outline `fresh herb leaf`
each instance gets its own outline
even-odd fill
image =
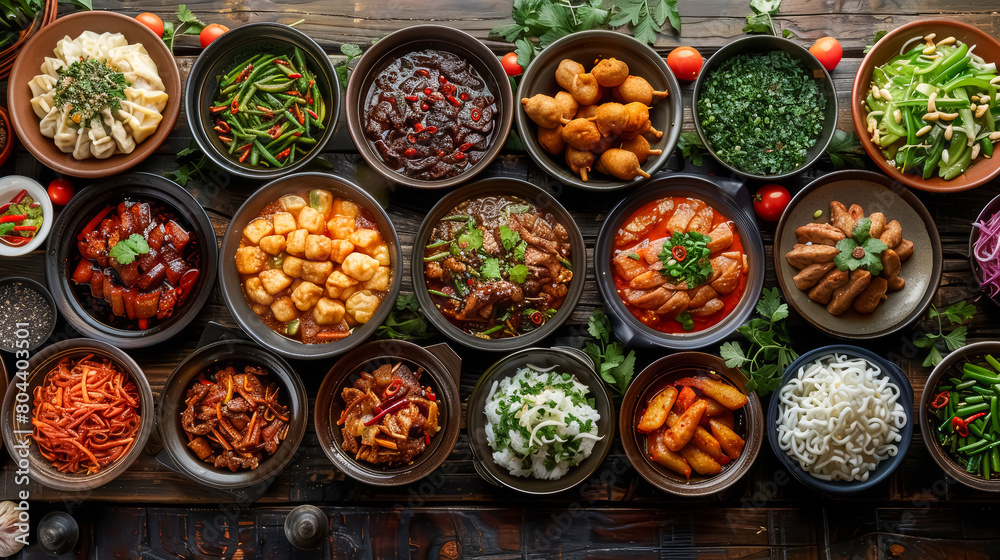
[[[526,241],[523,241],[515,247],[514,252],[514,257],[517,261],[524,262],[527,245]]]
[[[209,173],[216,173],[221,171],[200,149],[194,141],[192,140],[188,147],[180,151],[177,155],[177,160],[185,162],[175,170],[167,172],[165,175],[183,187],[187,185],[192,179],[199,182],[208,184],[210,179]]]
[[[509,251],[515,248],[521,240],[520,234],[512,230],[506,225],[501,225],[499,229],[502,244],[505,250]]]
[[[683,157],[690,160],[696,166],[701,167],[703,163],[703,156],[705,152],[705,147],[697,133],[692,131],[687,132],[682,132],[677,145],[680,149]]]
[[[748,33],[761,33],[774,35],[778,35],[772,17],[778,14],[780,8],[781,0],[751,0],[749,4],[752,10],[752,14],[746,17],[747,23],[743,28],[743,32]]]
[[[791,347],[791,340],[785,320],[789,314],[788,305],[782,301],[778,288],[764,289],[756,307],[758,315],[736,330],[751,344],[745,353],[739,342],[726,342],[720,348],[720,355],[729,367],[739,368],[748,378],[747,391],[755,391],[762,396],[770,393],[780,385],[781,375],[794,360],[798,358],[798,354]]]
[[[162,38],[168,49],[172,52],[176,36],[183,34],[199,34],[207,24],[198,19],[186,5],[180,4],[176,16],[176,22],[164,21],[164,32]]]
[[[961,324],[973,318],[977,310],[973,303],[966,301],[961,301],[941,311],[933,304],[928,312],[924,330],[914,338],[913,343],[917,348],[927,349],[928,353],[922,363],[923,367],[932,367],[938,365],[943,359],[945,353],[952,352],[966,345],[967,326]],[[950,332],[945,332],[944,320],[954,327]]]
[[[473,221],[470,219],[470,224],[467,231],[458,236],[457,241],[462,248],[471,251],[475,251],[483,247],[483,232],[475,226]]]
[[[879,30],[875,32],[875,33],[870,43],[864,48],[863,53],[866,54],[874,47],[876,43],[884,37],[888,32],[887,30]]]
[[[502,278],[498,259],[490,258],[485,260],[480,270],[481,275],[485,278]]]
[[[767,13],[771,15],[776,15],[780,8],[781,0],[751,0],[749,4],[754,11],[758,13]]]
[[[125,265],[131,264],[135,260],[136,256],[149,253],[150,249],[146,240],[142,235],[134,233],[126,239],[119,240],[109,251],[108,256],[114,259],[119,263]]]
[[[694,324],[692,316],[689,312],[685,311],[677,316],[675,320],[681,323],[683,330],[688,331],[692,331],[694,328]]]
[[[384,339],[419,340],[431,337],[433,333],[423,315],[415,294],[400,294],[397,298],[394,308],[383,323],[376,331],[376,337]]]
[[[835,247],[841,252],[835,257],[834,262],[838,269],[842,271],[853,271],[859,268],[866,270],[876,277],[882,270],[881,254],[888,248],[886,244],[877,239],[869,237],[870,225],[870,219],[864,218],[856,224],[851,237],[840,240]],[[859,258],[854,256],[854,253],[859,247],[864,254]]]
[[[593,312],[588,321],[588,331],[597,341],[585,343],[584,350],[592,359],[597,370],[605,381],[620,394],[624,394],[634,373],[635,357],[635,352],[631,350],[626,354],[624,345],[618,341],[612,341],[612,333],[609,321],[603,309],[598,307]]]
[[[342,44],[340,48],[341,53],[347,57],[345,61],[338,63],[335,67],[335,71],[342,88],[346,88],[348,84],[350,69],[349,64],[355,59],[360,57],[363,53],[361,47],[353,44]]]
[[[82,126],[88,126],[94,118],[98,117],[105,108],[113,112],[121,110],[120,101],[126,99],[125,89],[130,86],[123,73],[114,69],[105,62],[90,58],[75,61],[69,66],[58,70],[58,81],[55,88],[55,104],[60,107],[69,105],[71,119]]]
[[[712,275],[712,268],[709,258],[711,251],[707,246],[711,241],[711,236],[693,232],[674,232],[671,238],[663,244],[658,258],[663,265],[660,273],[671,282],[676,284],[685,283],[688,288],[693,288],[704,283]]]
[[[830,143],[826,149],[826,153],[830,159],[832,165],[838,169],[847,167],[858,168],[863,168],[864,164],[861,156],[864,152],[858,137],[856,133],[836,129]]]
[[[508,274],[510,281],[517,284],[521,284],[525,282],[530,271],[526,265],[522,264],[517,264],[509,269]]]

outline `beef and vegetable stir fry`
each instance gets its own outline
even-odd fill
[[[557,312],[565,298],[573,276],[570,252],[569,232],[553,215],[515,196],[483,196],[463,202],[447,213],[434,229],[425,248],[424,273],[427,288],[437,308],[457,327],[474,336],[490,339],[515,337],[538,329]]]

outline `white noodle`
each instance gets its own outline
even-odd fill
[[[779,392],[777,428],[779,447],[798,463],[802,469],[817,479],[828,481],[865,481],[880,462],[896,455],[898,451],[897,443],[902,439],[900,433],[907,420],[900,398],[900,391],[878,367],[861,358],[850,358],[845,355],[828,354],[805,366]]]

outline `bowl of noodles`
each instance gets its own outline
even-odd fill
[[[33,480],[47,487],[64,491],[85,491],[107,484],[129,468],[142,452],[154,426],[152,391],[142,371],[132,358],[111,344],[91,339],[70,339],[50,345],[33,356],[29,362],[26,391],[21,383],[10,384],[4,398],[2,412],[6,421],[2,423],[3,439],[11,455],[19,458],[19,467],[26,466]],[[25,404],[29,413],[24,413]]]
[[[772,396],[767,415],[767,435],[772,449],[783,465],[797,479],[811,489],[828,494],[856,493],[872,488],[889,476],[900,464],[909,446],[913,431],[913,391],[904,373],[896,365],[868,350],[848,345],[831,345],[805,353],[784,372],[781,385]]]

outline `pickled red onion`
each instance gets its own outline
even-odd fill
[[[974,227],[981,231],[973,247],[973,253],[981,269],[981,283],[991,298],[1000,295],[1000,251],[1000,211],[988,219],[973,223]]]

